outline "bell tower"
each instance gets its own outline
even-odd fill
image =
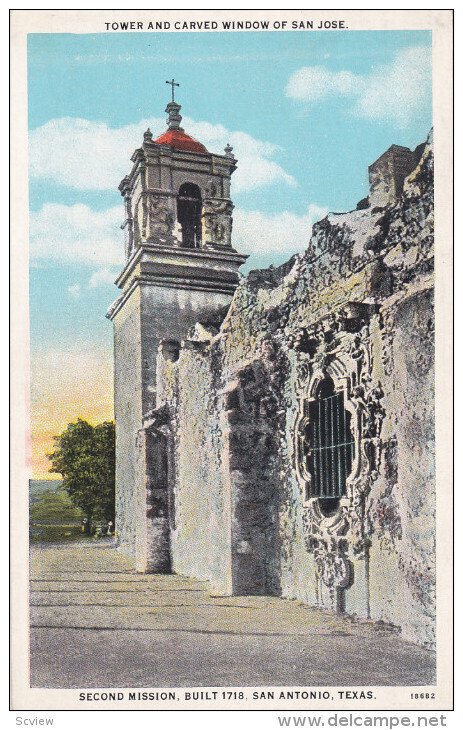
[[[149,246],[155,246],[159,255],[161,247],[184,249],[196,249],[201,252],[201,259],[213,252],[220,252],[224,268],[230,272],[229,283],[233,281],[239,266],[246,259],[231,247],[232,210],[233,205],[230,199],[230,188],[231,176],[236,168],[236,161],[229,145],[225,148],[225,155],[212,154],[199,142],[187,134],[181,126],[180,105],[173,100],[166,106],[168,130],[154,141],[149,127],[145,132],[142,146],[135,151],[132,157],[133,167],[130,173],[122,180],[119,189],[125,200],[126,216],[126,272],[133,259]]]
[[[169,571],[168,501],[152,472],[156,462],[139,442],[144,417],[156,406],[156,359],[159,346],[168,346],[174,355],[196,322],[221,326],[239,280],[238,270],[248,257],[234,250],[231,241],[233,204],[230,198],[231,175],[236,168],[236,160],[228,144],[223,155],[211,154],[205,146],[187,134],[181,126],[180,105],[174,100],[174,88],[177,84],[172,79],[172,99],[167,105],[167,130],[155,140],[149,128],[144,132],[142,145],[132,155],[132,169],[118,186],[125,203],[125,267],[115,282],[122,292],[106,314],[114,323],[116,449],[116,531],[121,549],[135,558],[137,570],[158,572]]]

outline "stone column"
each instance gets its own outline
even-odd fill
[[[222,392],[223,412],[224,465],[229,489],[230,519],[231,587],[233,595],[253,595],[280,594],[276,515],[278,501],[275,485],[274,465],[277,449],[275,434],[277,428],[271,414],[276,412],[276,403],[271,392],[268,372],[259,360],[235,373],[235,379],[227,384]]]
[[[352,557],[353,573],[355,578],[346,593],[345,598],[345,611],[350,614],[355,614],[364,618],[371,618],[370,604],[369,567],[369,548],[367,545],[362,554]]]
[[[168,514],[168,499],[166,478],[167,460],[167,441],[165,436],[147,426],[138,432],[137,441],[136,486],[136,513],[137,525],[135,549],[136,553],[136,572],[155,573],[171,573],[170,538],[170,532]]]
[[[147,435],[145,429],[140,429],[137,434],[136,449],[135,480],[134,492],[135,518],[135,523],[137,527],[135,534],[135,570],[142,573],[147,572],[147,518],[146,514],[147,510],[147,487],[148,477],[146,470]]]

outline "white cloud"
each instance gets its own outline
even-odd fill
[[[142,137],[139,125],[132,125],[119,129],[110,129],[104,123],[72,118],[60,118],[51,120],[42,126],[30,132],[29,139],[29,161],[31,177],[52,180],[59,184],[79,189],[99,190],[113,188],[117,189],[117,185],[130,168],[130,157]]]
[[[345,71],[334,72],[322,66],[302,67],[292,74],[286,86],[286,95],[298,101],[313,102],[331,96],[345,96],[350,98],[352,102],[351,110],[354,115],[376,120],[388,119],[403,127],[425,109],[430,100],[431,86],[431,50],[425,47],[412,47],[399,51],[390,64],[376,67],[369,74],[360,75]]]
[[[328,210],[312,204],[308,208],[307,213],[301,216],[285,211],[280,213],[266,214],[259,211],[246,211],[238,208],[234,210],[233,231],[233,244],[236,248],[244,253],[286,253],[291,254],[305,250],[309,244],[313,223],[327,215]]]
[[[89,280],[89,288],[95,288],[110,284],[114,284],[115,279],[117,278],[118,272],[105,267],[94,272],[91,276]]]
[[[294,99],[304,101],[315,101],[329,95],[349,95],[355,92],[356,85],[360,82],[362,78],[346,71],[333,72],[322,66],[314,66],[312,67],[303,67],[294,72],[288,81],[286,89],[286,95]]]
[[[293,177],[285,172],[277,163],[262,156],[249,154],[242,157],[238,162],[238,168],[233,176],[233,182],[232,189],[233,193],[239,193],[249,191],[252,187],[259,188],[274,182],[278,182],[286,184],[292,187],[296,187],[297,183]]]
[[[69,286],[67,290],[69,295],[73,298],[76,299],[80,298],[81,291],[81,287],[79,283],[76,283],[70,286]]]
[[[30,228],[31,248],[31,259],[36,262],[46,260],[69,264],[80,264],[96,267],[88,282],[90,288],[113,283],[124,261],[122,234],[119,227],[121,210],[117,207],[101,211],[94,211],[82,204],[70,206],[46,203],[40,211],[31,214]],[[233,244],[245,253],[290,252],[303,251],[309,243],[312,224],[328,213],[326,209],[311,204],[306,213],[300,216],[287,211],[268,214],[257,211],[247,211],[237,207],[233,215]],[[80,284],[68,288],[69,295],[76,297],[80,295]]]
[[[373,119],[388,119],[395,120],[400,126],[406,126],[408,122],[423,110],[430,99],[431,81],[431,53],[427,48],[408,48],[401,52],[389,66],[382,66],[372,72],[368,79],[363,92],[359,96],[354,111],[358,115]]]
[[[97,266],[121,266],[124,259],[124,247],[122,233],[120,227],[124,210],[119,206],[101,211],[95,211],[82,204],[70,206],[59,204],[47,203],[38,211],[30,214],[30,252],[32,261],[51,260],[60,262],[89,264]]]
[[[155,138],[165,130],[165,118],[157,118],[115,129],[108,127],[105,123],[66,117],[52,120],[29,133],[30,176],[35,178],[52,180],[59,184],[82,190],[115,190],[123,176],[129,172],[131,166],[130,157],[143,140],[143,133],[149,125]],[[184,117],[182,125],[189,134],[204,144],[209,151],[222,154],[227,142],[234,146],[234,153],[238,160],[238,168],[233,177],[234,192],[241,192],[276,183],[294,185],[295,181],[274,158],[279,150],[277,146],[252,137],[244,132],[227,130],[223,125],[195,121]]]

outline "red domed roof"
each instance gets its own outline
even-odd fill
[[[207,149],[203,145],[193,138],[188,135],[183,131],[178,129],[168,129],[165,133],[155,140],[155,144],[163,144],[170,145],[173,149],[204,154],[209,154]]]

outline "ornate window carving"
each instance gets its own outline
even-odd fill
[[[385,414],[382,384],[374,378],[372,345],[370,330],[372,317],[376,315],[374,307],[360,302],[349,302],[337,311],[292,336],[288,345],[294,349],[300,406],[295,428],[295,465],[303,496],[302,520],[305,543],[315,562],[317,603],[338,612],[344,610],[346,592],[354,581],[354,561],[357,561],[357,581],[368,583],[368,558],[371,530],[368,514],[368,496],[379,473],[382,448],[382,425]],[[368,595],[366,591],[365,613],[369,616]],[[359,560],[362,564],[364,577],[360,579]]]
[[[177,203],[177,218],[181,226],[182,234],[182,246],[190,248],[199,248],[201,245],[201,234],[202,202],[201,193],[199,187],[192,183],[185,183],[180,186]]]

